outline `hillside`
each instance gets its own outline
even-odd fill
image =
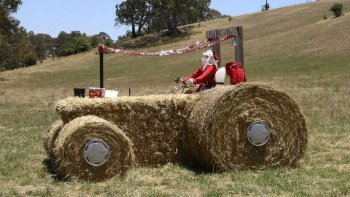
[[[167,49],[173,49],[191,44],[205,39],[205,32],[208,30],[239,25],[244,26],[244,43],[247,72],[250,79],[262,76],[268,77],[282,75],[291,69],[289,65],[296,64],[292,70],[312,72],[308,69],[309,59],[321,63],[322,58],[343,61],[350,49],[350,42],[344,42],[350,39],[350,24],[350,16],[349,11],[350,1],[341,1],[345,8],[344,16],[335,19],[328,10],[335,1],[321,1],[277,9],[266,12],[233,17],[231,21],[223,19],[190,25],[193,34],[180,42],[139,50],[148,51],[157,51]],[[200,51],[183,55],[167,57],[133,57],[110,54],[106,59],[107,87],[112,88],[118,88],[128,86],[134,87],[138,82],[139,74],[134,71],[142,68],[150,81],[161,80],[161,86],[171,85],[174,78],[189,73],[198,62]],[[12,78],[11,75],[23,75],[30,80],[25,84],[33,85],[37,83],[48,87],[57,84],[57,80],[72,86],[77,85],[88,87],[98,85],[98,57],[94,51],[72,57],[63,58],[36,66],[0,74],[6,78]],[[228,41],[222,44],[223,62],[227,62],[234,58],[234,50]],[[17,81],[10,79],[16,86],[24,80]],[[45,84],[41,84],[41,77],[45,78]],[[259,76],[254,68],[259,68]],[[327,20],[323,19],[324,15],[328,16]],[[306,57],[308,62],[302,63]]]
[[[350,0],[320,0],[320,1],[234,17],[194,24],[185,27],[192,31],[189,36],[177,42],[155,47],[138,49],[142,51],[157,51],[182,47],[205,39],[205,31],[214,29],[242,25],[244,30],[245,67],[249,81],[263,81],[289,94],[300,106],[307,119],[308,128],[310,133],[307,153],[301,161],[300,166],[294,169],[268,169],[260,171],[241,171],[217,174],[198,174],[188,169],[175,164],[171,164],[158,168],[137,168],[123,180],[113,180],[97,184],[92,183],[58,182],[47,167],[47,157],[42,145],[42,139],[49,125],[59,118],[54,110],[55,103],[59,100],[73,95],[73,88],[99,86],[99,57],[96,50],[73,56],[48,61],[36,66],[0,73],[0,142],[1,146],[0,159],[0,196],[41,196],[59,195],[88,196],[123,195],[138,196],[142,194],[153,196],[177,196],[179,192],[185,196],[222,196],[241,195],[264,196],[350,196],[350,101]],[[127,95],[130,87],[132,95],[162,94],[175,85],[174,80],[177,76],[183,76],[192,72],[199,63],[202,50],[181,55],[157,57],[145,57],[125,56],[117,54],[105,54],[105,88],[119,91],[121,95]],[[222,44],[222,62],[230,62],[234,57],[234,47],[227,41]],[[328,10],[336,1],[344,4],[344,15],[336,19]]]

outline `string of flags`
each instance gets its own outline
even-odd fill
[[[225,41],[233,37],[234,36],[228,36],[215,41],[207,39],[208,40],[202,41],[197,41],[196,43],[176,49],[164,50],[162,50],[158,52],[143,52],[139,51],[127,50],[117,48],[113,48],[106,46],[102,44],[99,45],[99,52],[102,53],[115,53],[127,55],[138,56],[165,56],[181,54],[189,52],[195,51],[215,45]]]

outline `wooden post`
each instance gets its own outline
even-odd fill
[[[218,55],[218,58],[219,62],[218,67],[221,67],[221,56],[220,43],[218,38],[217,40],[214,41],[218,41],[218,43],[212,46],[212,51]]]
[[[103,57],[105,49],[104,45],[100,45],[99,47],[100,61],[100,88],[104,88],[104,72]]]
[[[236,45],[235,48],[235,61],[239,62],[244,68],[244,57],[243,40],[243,28],[242,26],[238,26],[237,29],[237,36],[235,36]]]

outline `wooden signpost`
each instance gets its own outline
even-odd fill
[[[208,31],[207,30],[206,35],[207,39],[211,39],[213,41],[218,41],[212,48],[213,52],[217,53],[219,58],[219,64],[221,64],[221,62],[220,41],[219,43],[220,38],[233,36],[234,37],[235,47],[235,61],[239,62],[244,68],[244,62],[243,43],[243,27],[241,26],[238,26],[234,27],[227,28],[221,29],[219,29]],[[218,65],[219,67],[222,65]]]

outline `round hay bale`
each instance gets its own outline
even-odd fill
[[[285,93],[274,89],[264,84],[245,83],[235,86],[219,87],[203,92],[200,99],[192,108],[188,123],[189,130],[187,139],[191,155],[194,159],[194,164],[202,166],[209,170],[222,171],[237,169],[250,169],[280,166],[294,166],[304,153],[307,145],[307,131],[305,119],[300,110],[296,102]],[[266,144],[258,146],[252,145],[247,138],[247,133],[249,126],[257,122],[263,122],[267,126],[270,133],[269,138]]]
[[[114,177],[125,175],[128,169],[132,168],[134,164],[134,155],[131,142],[117,126],[103,119],[93,116],[84,116],[75,119],[65,125],[59,134],[55,142],[55,154],[57,161],[59,173],[63,176],[79,180],[100,181]]]
[[[54,143],[59,133],[63,126],[63,121],[61,120],[57,120],[59,121],[54,122],[50,127],[44,139],[44,147],[46,151],[50,158],[51,158],[55,155],[53,153]]]

